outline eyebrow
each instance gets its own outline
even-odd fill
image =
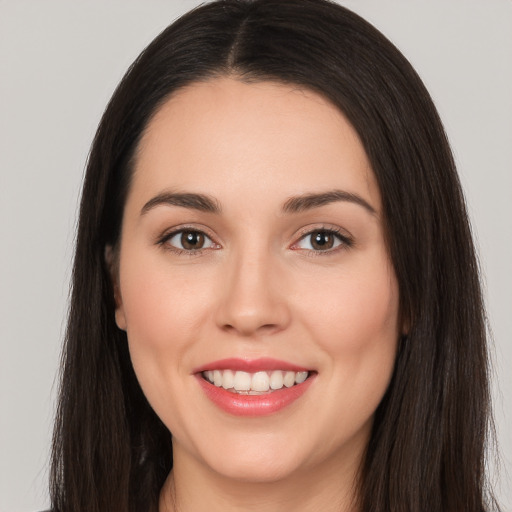
[[[334,202],[344,201],[353,203],[362,207],[374,216],[377,211],[364,199],[360,196],[356,194],[340,190],[326,191],[328,192],[306,194],[289,198],[284,204],[282,208],[283,213],[298,213],[330,204]],[[205,194],[193,193],[163,192],[149,200],[141,209],[141,216],[158,206],[167,205],[176,206],[196,210],[207,213],[220,214],[222,210],[219,202],[214,198]]]
[[[163,192],[149,200],[141,209],[141,216],[158,206],[165,205],[177,206],[208,213],[221,214],[221,208],[219,203],[216,199],[206,195],[197,193],[189,193]]]
[[[282,209],[284,213],[297,213],[320,207],[335,202],[344,201],[353,203],[362,207],[372,215],[376,215],[376,210],[364,199],[359,195],[341,190],[334,190],[321,193],[306,194],[289,198],[284,204]]]

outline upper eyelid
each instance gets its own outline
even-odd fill
[[[218,241],[216,241],[216,236],[212,234],[211,230],[204,226],[190,225],[184,224],[186,225],[180,225],[164,230],[157,238],[158,241],[164,241],[169,239],[181,232],[188,231],[194,232],[198,232],[203,234],[216,243],[220,245]]]
[[[346,239],[353,240],[353,236],[346,230],[338,226],[332,225],[323,224],[319,225],[311,225],[300,229],[296,235],[297,240],[299,240],[306,236],[319,231],[331,232],[341,237]]]

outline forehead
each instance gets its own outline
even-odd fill
[[[378,210],[380,203],[379,191],[364,149],[356,132],[337,107],[317,93],[290,85],[271,82],[245,83],[237,79],[224,77],[192,84],[177,91],[160,107],[149,123],[138,147],[133,185],[149,194],[165,188],[182,189],[208,193],[220,198],[229,191],[242,194],[250,190],[252,197],[259,192],[268,197],[271,192],[281,192],[291,195],[320,191],[330,188],[342,188],[354,193],[365,194]]]

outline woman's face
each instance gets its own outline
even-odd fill
[[[355,131],[337,108],[315,93],[286,85],[267,82],[246,84],[231,78],[219,78],[183,88],[164,104],[150,122],[140,144],[132,183],[125,207],[120,248],[116,319],[119,328],[126,330],[134,369],[148,401],[173,435],[175,469],[189,467],[244,481],[270,481],[312,470],[337,478],[339,470],[354,471],[369,438],[373,415],[390,381],[399,333],[397,283],[385,243],[380,194],[370,164]]]

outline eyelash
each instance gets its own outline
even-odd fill
[[[340,251],[349,249],[354,246],[354,240],[340,229],[330,226],[321,226],[311,229],[307,229],[302,232],[297,242],[294,243],[291,248],[294,250],[302,250],[307,252],[309,256],[314,257],[331,255]],[[335,247],[324,250],[301,249],[297,246],[300,242],[317,233],[334,236],[338,240],[339,244]]]
[[[199,256],[206,250],[211,249],[211,247],[196,249],[195,250],[181,249],[168,243],[171,239],[180,234],[187,233],[192,233],[202,235],[211,242],[215,249],[220,248],[220,245],[214,242],[211,236],[207,234],[204,230],[189,226],[183,226],[178,229],[174,229],[170,232],[164,234],[157,240],[157,244],[168,250],[173,252],[178,255],[193,256]]]
[[[291,247],[292,250],[298,250],[307,251],[312,257],[327,255],[353,247],[354,243],[353,239],[345,234],[339,229],[332,227],[324,227],[320,226],[313,229],[308,229],[301,233],[299,238]],[[157,244],[173,252],[178,255],[197,256],[201,255],[205,250],[214,249],[222,247],[212,240],[214,239],[202,230],[192,227],[184,226],[166,233],[157,240]],[[213,246],[199,249],[181,249],[168,243],[171,239],[178,235],[186,232],[201,235],[208,239]],[[324,250],[302,249],[296,246],[302,241],[316,233],[321,233],[334,236],[338,240],[339,244],[335,247]]]

